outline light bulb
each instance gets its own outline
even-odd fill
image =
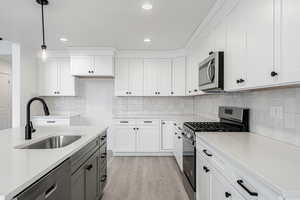
[[[41,57],[44,62],[47,58],[47,54],[46,49],[42,49],[41,56]]]

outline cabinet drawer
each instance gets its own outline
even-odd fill
[[[136,120],[130,119],[115,119],[114,122],[115,125],[135,125],[136,124]]]
[[[64,125],[66,126],[70,125],[70,119],[59,119],[54,118],[50,119],[33,119],[32,121],[34,126],[57,126],[61,125],[64,126]]]
[[[71,157],[70,159],[71,163],[71,170],[72,174],[90,157],[99,147],[99,142],[98,138],[88,144],[72,156]]]
[[[158,125],[159,124],[159,120],[154,119],[156,120],[150,119],[140,119],[135,122],[139,125]]]

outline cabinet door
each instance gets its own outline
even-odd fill
[[[98,194],[98,155],[97,153],[93,153],[95,154],[86,162],[85,167],[85,200],[94,200],[97,198]]]
[[[114,141],[113,139],[114,145],[114,151],[117,152],[135,152],[136,138],[136,131],[134,130],[135,126],[118,126],[114,128]]]
[[[241,196],[237,190],[231,186],[231,185],[218,171],[214,171],[212,172],[211,181],[211,199],[216,200],[222,200],[226,199],[237,200],[245,200],[245,198]]]
[[[252,1],[245,0],[241,0],[239,6],[241,10],[243,10],[243,19],[246,31],[246,59],[244,63],[246,67],[247,79],[246,87],[259,87],[269,85],[274,81],[271,80],[275,79],[270,75],[274,68],[274,0],[250,0]],[[300,72],[299,68],[297,72]],[[293,23],[293,28],[295,25]],[[291,57],[289,54],[289,58]],[[298,24],[300,25],[299,21]]]
[[[41,64],[39,67],[39,95],[42,96],[55,96],[58,90],[58,64],[56,59],[52,59],[50,58],[45,62],[41,63]]]
[[[136,151],[139,152],[158,152],[159,150],[159,131],[157,126],[141,126],[139,127],[138,128],[137,134]]]
[[[94,56],[94,60],[93,69],[94,73],[91,74],[94,76],[107,76],[109,77],[114,76],[114,67],[113,57],[111,56]]]
[[[85,200],[85,169],[82,167],[74,173],[71,177],[71,200]]]
[[[186,94],[189,96],[193,95],[192,94],[192,89],[193,91],[192,84],[192,69],[191,60],[191,56],[187,56],[186,62],[187,60],[186,73]]]
[[[246,34],[244,26],[243,14],[243,10],[239,6],[240,0],[238,4],[227,17],[226,21],[227,25],[227,48],[225,52],[225,67],[226,65],[224,76],[224,80],[225,90],[235,90],[243,87],[247,81],[245,72],[246,70],[245,56],[246,50]],[[237,83],[237,80],[239,80],[242,79],[245,81],[242,83]]]
[[[158,77],[158,72],[157,74],[158,68],[157,70],[158,66],[157,61],[153,59],[145,59],[144,62],[144,95],[147,96],[156,96],[158,91],[158,85],[157,87]]]
[[[70,66],[70,59],[68,58],[63,58],[58,60],[58,66],[59,64],[58,71],[58,87],[59,95],[64,96],[74,96],[76,95],[75,90],[75,77],[71,75]]]
[[[161,124],[161,149],[164,150],[172,150],[174,147],[173,139],[174,131],[173,125],[171,121],[162,121]]]
[[[172,83],[172,64],[170,59],[158,59],[156,65],[157,81],[158,95],[161,96],[169,96],[171,95]]]
[[[128,79],[130,96],[143,96],[144,73],[143,64],[143,60],[141,59],[130,59],[129,62],[129,81]]]
[[[123,58],[118,58],[116,63],[116,67],[115,84],[115,95],[118,96],[128,96],[129,88],[129,59]]]
[[[93,70],[94,61],[94,57],[92,56],[71,56],[71,74],[75,76],[89,76],[92,74],[88,72]]]
[[[284,83],[288,83],[299,82],[300,80],[299,73],[300,75],[299,52],[298,54],[299,44],[299,36],[300,32],[299,28],[300,24],[300,14],[299,16],[300,8],[300,1],[294,0],[280,0],[281,6],[281,13],[278,14],[281,16],[280,22],[281,20],[281,51],[280,56],[281,62],[277,63],[277,67],[279,66],[278,72],[279,76],[280,82]],[[276,48],[280,48],[279,44]]]
[[[181,58],[177,58],[173,59],[172,74],[172,90],[171,94],[174,96],[185,96],[186,84],[186,58],[184,57],[179,57]]]
[[[211,174],[212,170],[211,168],[201,155],[197,152],[197,156],[196,165],[197,169],[196,172],[196,188],[197,194],[196,192],[197,198],[197,200],[210,200],[210,192]],[[211,199],[216,200],[218,199],[211,198]]]

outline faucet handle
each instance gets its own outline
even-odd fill
[[[37,131],[36,130],[36,129],[33,128],[33,124],[32,121],[30,121],[30,125],[32,133]]]

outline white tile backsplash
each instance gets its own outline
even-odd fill
[[[207,118],[218,120],[217,109],[220,106],[229,106],[246,107],[250,108],[250,131],[259,134],[300,146],[300,88],[285,88],[283,89],[272,89],[259,91],[255,91],[235,93],[215,94],[194,97],[194,108],[195,106],[194,114]]]

